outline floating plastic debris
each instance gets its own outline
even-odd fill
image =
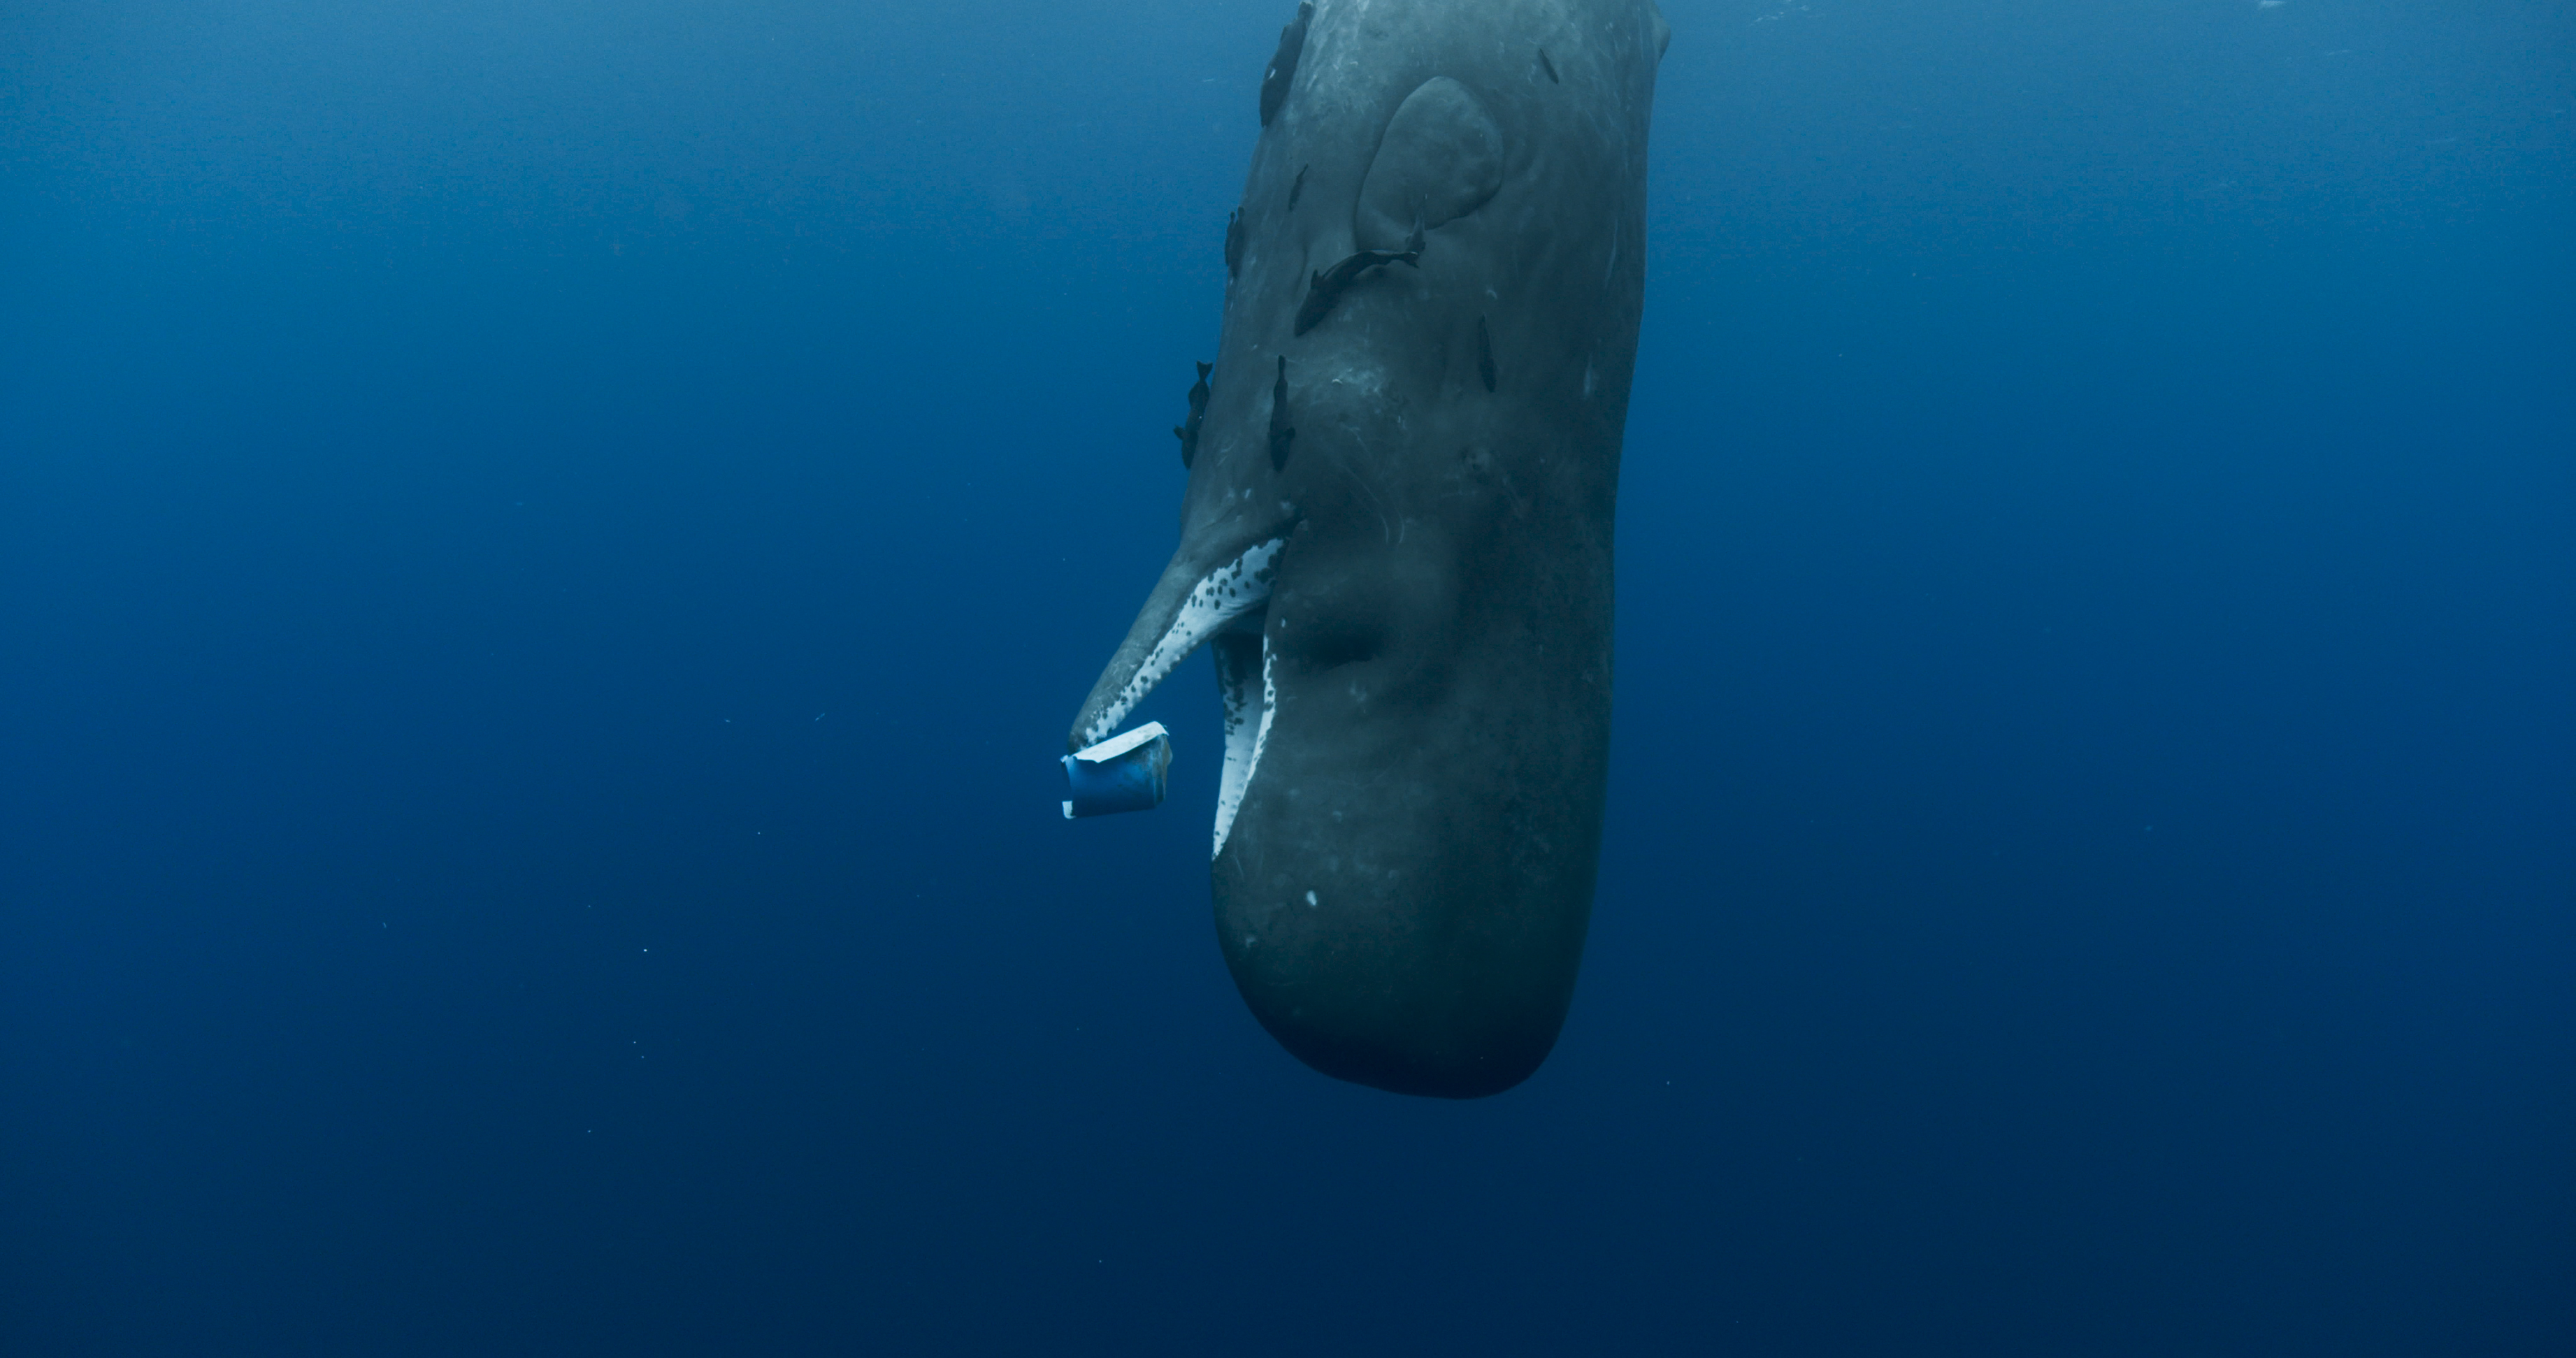
[[[1066,819],[1154,809],[1164,799],[1171,749],[1168,731],[1158,722],[1151,722],[1062,757],[1070,796],[1061,804]]]

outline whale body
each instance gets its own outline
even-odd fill
[[[1570,1004],[1591,908],[1604,802],[1611,691],[1613,525],[1619,458],[1642,300],[1647,136],[1655,72],[1670,32],[1651,0],[1318,0],[1298,8],[1265,72],[1259,137],[1243,197],[1224,232],[1229,280],[1216,359],[1195,427],[1179,548],[1078,714],[1067,744],[1078,751],[1111,737],[1143,696],[1200,645],[1212,648],[1225,717],[1212,872],[1217,940],[1250,1011],[1287,1050],[1325,1074],[1397,1092],[1463,1098],[1493,1094],[1526,1079],[1552,1048]]]

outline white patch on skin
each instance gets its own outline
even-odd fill
[[[1214,831],[1215,854],[1221,851],[1248,781],[1258,721],[1252,710],[1251,677],[1235,658],[1238,652],[1227,646],[1219,646],[1214,653],[1222,707],[1223,757]]]
[[[1170,627],[1113,703],[1083,732],[1084,744],[1095,744],[1116,730],[1128,712],[1199,646],[1239,615],[1266,602],[1270,592],[1273,562],[1285,539],[1274,539],[1251,548],[1233,562],[1214,571],[1197,584]]]
[[[1261,711],[1256,722],[1249,715],[1249,676],[1219,670],[1225,710],[1226,745],[1213,836],[1212,858],[1220,855],[1257,766],[1277,707],[1271,657],[1265,636],[1263,642]]]
[[[1347,387],[1354,399],[1373,404],[1385,404],[1388,374],[1383,366],[1379,364],[1350,362],[1325,380],[1329,385]]]

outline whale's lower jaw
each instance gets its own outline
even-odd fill
[[[1256,618],[1270,592],[1275,562],[1285,539],[1273,538],[1257,543],[1194,581],[1185,595],[1174,601],[1167,621],[1114,690],[1094,706],[1088,719],[1079,725],[1070,743],[1076,748],[1096,743],[1115,733],[1128,714],[1196,649],[1249,615]]]

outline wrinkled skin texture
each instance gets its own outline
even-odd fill
[[[1588,922],[1602,818],[1611,687],[1613,519],[1620,447],[1641,305],[1646,141],[1655,69],[1668,32],[1649,0],[1319,0],[1286,95],[1259,140],[1246,186],[1215,372],[1184,504],[1181,547],[1075,723],[1074,747],[1107,734],[1198,581],[1274,539],[1268,603],[1215,638],[1221,682],[1246,734],[1229,755],[1241,792],[1212,864],[1218,939],[1247,1004],[1286,1049],[1326,1074],[1402,1093],[1474,1098],[1518,1084],[1546,1058],[1568,1009]],[[1292,329],[1316,273],[1363,250],[1401,250],[1416,227],[1425,234],[1417,264],[1368,270],[1305,335]]]

